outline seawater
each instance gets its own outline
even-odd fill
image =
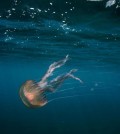
[[[32,133],[41,134],[46,134],[50,133],[55,134],[71,134],[75,133],[88,134],[119,134],[120,130],[119,126],[120,122],[120,45],[120,15],[119,2],[107,8],[105,7],[106,1],[97,2],[77,0],[70,0],[66,1],[62,0],[51,0],[53,1],[45,0],[23,0],[25,1],[13,0],[10,1],[6,0],[0,4],[0,92],[0,134],[6,134],[10,133],[15,134],[34,134]],[[85,83],[81,84],[73,79],[66,80],[56,93],[48,95],[48,100],[53,100],[42,108],[34,109],[30,109],[26,108],[20,99],[19,94],[20,86],[27,80],[31,79],[37,81],[39,81],[46,72],[50,64],[65,57],[68,53],[71,59],[62,67],[56,70],[51,78],[53,78],[68,71],[73,68],[78,69],[78,71],[74,74],[81,79]]]

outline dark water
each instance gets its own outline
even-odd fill
[[[70,0],[66,1],[62,0],[26,0],[22,1],[12,0],[4,0],[0,5],[0,91],[0,134],[6,134],[10,133],[15,134],[51,134],[74,134],[72,133],[81,134],[120,134],[120,16],[119,1],[117,1],[115,5],[105,8],[106,1],[98,2],[91,2],[79,0]],[[42,108],[34,109],[29,109],[25,107],[19,97],[19,88],[24,81],[31,79],[39,81],[46,71],[50,64],[65,57],[68,53],[70,56],[70,60],[60,69],[56,70],[53,77],[69,71],[71,68],[77,68],[78,72],[74,74],[84,80],[84,85],[72,79],[67,80],[58,90],[66,90],[66,91],[53,94],[48,96],[48,100],[56,99]]]

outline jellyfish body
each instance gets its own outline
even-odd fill
[[[40,82],[36,82],[32,80],[29,80],[27,81],[21,86],[20,90],[19,94],[20,92],[20,97],[25,105],[30,108],[34,108],[41,107],[47,104],[48,102],[47,97],[47,93],[50,92],[55,92],[57,89],[64,81],[65,80],[69,78],[72,78],[77,80],[82,83],[82,82],[79,78],[75,77],[72,73],[76,72],[78,70],[74,69],[70,70],[68,73],[61,75],[57,77],[50,81],[48,81],[48,79],[56,68],[58,68],[65,64],[65,63],[68,59],[68,54],[64,59],[57,62],[55,62],[49,66],[49,68],[43,77]]]
[[[40,88],[37,83],[36,84],[33,80],[29,80],[27,81],[21,86],[20,91],[20,96],[23,102],[27,107],[31,107],[32,108],[44,106],[47,102],[46,96],[45,95],[45,91],[41,89]]]

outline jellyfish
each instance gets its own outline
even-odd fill
[[[62,75],[60,75],[55,78],[51,80],[48,80],[48,79],[53,73],[55,69],[59,68],[64,65],[69,58],[68,54],[64,59],[58,61],[51,64],[48,69],[44,76],[42,78],[39,82],[37,82],[33,80],[28,80],[24,83],[22,85],[19,92],[20,97],[22,101],[25,105],[26,106],[30,108],[34,108],[41,107],[45,105],[49,102],[47,99],[47,95],[48,93],[52,93],[56,92],[56,91],[65,80],[69,78],[72,78],[79,81],[81,83],[83,83],[81,79],[73,75],[73,73],[77,71],[77,69],[73,69],[69,71],[69,72]]]

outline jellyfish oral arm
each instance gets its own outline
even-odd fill
[[[49,68],[45,75],[44,75],[42,79],[38,84],[40,85],[46,82],[47,80],[52,74],[54,70],[64,65],[68,59],[69,58],[68,54],[64,59],[57,62],[55,62],[49,66]]]
[[[57,62],[54,62],[54,63],[50,65],[48,70],[40,82],[38,82],[39,87],[40,87],[44,90],[53,91],[57,90],[55,89],[57,88],[62,84],[64,80],[68,78],[72,78],[79,81],[80,83],[84,83],[83,82],[80,78],[76,77],[71,73],[73,73],[77,71],[77,69],[73,69],[71,70],[67,73],[63,75],[61,75],[55,78],[49,82],[47,80],[51,75],[55,69],[60,67],[64,65],[68,59],[68,54],[65,58]]]
[[[83,81],[79,78],[73,75],[74,74],[69,74],[69,78],[70,77],[76,80],[77,80],[81,83],[83,84]]]
[[[77,71],[77,69],[73,69],[71,70],[67,73],[59,76],[50,81],[49,84],[48,84],[46,89],[49,91],[54,92],[58,89],[57,88],[61,86],[61,85],[66,79],[71,78],[72,78],[80,82],[81,83],[83,83],[82,79],[81,81],[80,78],[76,77],[71,73],[73,73]]]

